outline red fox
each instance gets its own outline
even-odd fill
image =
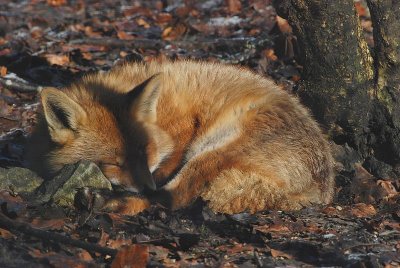
[[[105,207],[124,214],[135,214],[156,203],[172,209],[177,209],[188,205],[198,197],[202,197],[214,211],[226,213],[254,212],[266,209],[294,210],[313,204],[325,204],[331,202],[334,185],[333,162],[329,146],[317,124],[295,97],[291,96],[268,79],[243,68],[215,63],[185,61],[169,62],[132,63],[115,67],[109,72],[88,75],[65,89],[46,88],[41,91],[43,114],[32,137],[32,143],[39,144],[30,152],[33,169],[45,176],[50,176],[66,165],[84,159],[95,162],[110,181],[131,191],[144,193],[144,198],[135,196],[109,200]]]

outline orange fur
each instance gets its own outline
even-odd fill
[[[331,201],[333,190],[333,162],[328,144],[316,123],[298,100],[277,87],[272,81],[242,68],[214,63],[202,63],[187,61],[162,63],[132,64],[116,67],[109,72],[89,75],[61,92],[54,89],[44,89],[42,96],[44,119],[33,136],[33,141],[45,143],[44,149],[30,154],[37,160],[33,165],[40,173],[50,174],[66,164],[85,159],[96,162],[112,182],[147,194],[147,199],[130,198],[110,201],[108,207],[127,214],[134,214],[146,208],[153,202],[176,209],[187,205],[199,196],[206,200],[215,211],[235,213],[247,210],[253,212],[264,209],[297,209],[312,204],[325,204]],[[158,189],[154,191],[156,182]]]

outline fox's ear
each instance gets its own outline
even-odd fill
[[[82,122],[86,119],[86,113],[82,107],[64,93],[58,89],[49,87],[50,88],[44,88],[41,92],[41,100],[50,135],[53,141],[60,144],[66,143],[69,139],[73,137],[74,133],[79,127]]]
[[[159,73],[154,75],[133,89],[128,93],[128,100],[131,107],[131,112],[133,113],[137,120],[141,121],[152,122],[156,122],[156,110],[159,97],[162,85],[163,77],[163,73]]]

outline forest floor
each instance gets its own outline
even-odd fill
[[[332,146],[338,162],[337,189],[334,203],[324,207],[314,207],[292,212],[266,211],[255,214],[244,213],[233,215],[214,214],[200,199],[188,208],[172,212],[158,206],[133,217],[95,211],[61,207],[51,202],[38,205],[10,185],[0,191],[0,267],[131,267],[168,267],[195,266],[226,267],[321,266],[396,267],[400,266],[400,166],[392,167],[374,158],[363,159],[345,143]],[[0,180],[22,165],[24,144],[35,123],[35,115],[38,108],[38,88],[45,86],[63,87],[88,72],[110,69],[114,65],[126,61],[177,59],[189,58],[238,64],[273,78],[285,90],[296,93],[296,82],[301,79],[301,68],[292,57],[296,54],[296,40],[284,20],[277,18],[270,0],[147,1],[41,0],[10,1],[0,0]],[[369,46],[373,46],[368,12],[362,2],[355,2]]]

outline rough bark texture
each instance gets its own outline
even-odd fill
[[[374,92],[375,102],[375,106],[373,112],[373,123],[371,127],[375,135],[376,142],[373,147],[378,157],[390,163],[398,163],[400,158],[400,107],[399,103],[400,99],[400,20],[400,1],[392,0],[368,0],[367,2],[369,7],[374,29],[375,55],[375,88]]]
[[[357,149],[365,156],[374,154],[386,162],[395,163],[400,159],[399,140],[399,129],[400,125],[398,100],[400,99],[397,85],[400,80],[399,66],[400,62],[400,38],[398,34],[400,29],[400,2],[389,0],[368,0],[374,25],[374,36],[376,44],[376,49],[374,63],[364,39],[354,6],[353,1],[343,0],[275,0],[274,4],[279,15],[288,19],[297,38],[300,50],[299,61],[303,66],[302,81],[300,85],[299,94],[302,99],[313,111],[318,120],[327,126],[333,139],[338,143],[347,142]]]

